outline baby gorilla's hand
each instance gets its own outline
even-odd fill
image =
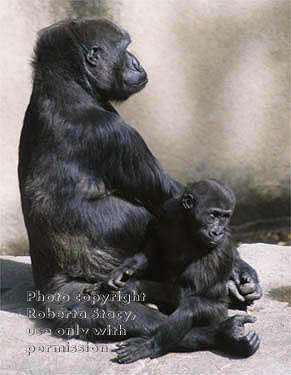
[[[120,290],[118,289],[122,288],[132,275],[134,275],[135,271],[134,267],[130,267],[126,265],[121,265],[115,269],[110,273],[109,278],[107,282],[108,286],[115,290]]]
[[[131,277],[139,272],[139,274],[147,267],[148,263],[148,259],[144,253],[141,252],[136,254],[132,257],[126,259],[121,265],[116,268],[110,273],[109,278],[107,282],[107,285],[114,290],[118,290],[125,285],[125,284]]]
[[[251,304],[262,296],[262,289],[259,282],[257,272],[249,265],[241,259],[234,265],[232,272],[231,279],[228,281],[227,286],[232,306],[247,306]]]

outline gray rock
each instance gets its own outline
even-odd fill
[[[27,318],[26,311],[28,304],[26,300],[26,291],[34,289],[29,257],[20,257],[6,256],[0,257],[1,263],[1,288],[2,292],[0,317],[1,343],[1,354],[0,375],[78,375],[82,374],[91,375],[140,374],[157,375],[178,374],[217,375],[223,374],[240,375],[285,375],[290,372],[291,364],[290,316],[291,309],[286,302],[280,302],[271,298],[268,292],[273,288],[291,285],[290,259],[291,255],[291,248],[263,244],[241,245],[240,249],[241,257],[257,269],[264,292],[263,298],[250,308],[249,312],[257,317],[257,322],[251,326],[260,336],[262,341],[258,352],[249,359],[235,359],[210,351],[190,353],[170,353],[155,360],[145,359],[130,365],[120,365],[111,361],[114,357],[113,349],[115,344],[103,345],[99,343],[95,346],[80,340],[73,339],[69,341],[54,337],[47,334],[37,335],[29,335],[27,330],[35,327],[34,321]],[[51,352],[62,347],[66,349],[69,345],[72,350],[73,345],[81,345],[85,352]]]

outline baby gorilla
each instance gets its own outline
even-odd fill
[[[155,358],[169,351],[180,350],[192,351],[203,349],[217,349],[230,354],[247,357],[256,352],[260,343],[259,337],[253,330],[244,336],[244,324],[255,322],[255,317],[239,315],[227,319],[228,304],[227,289],[226,285],[230,277],[235,256],[228,226],[235,204],[234,194],[228,187],[213,179],[207,179],[189,185],[181,197],[167,200],[157,218],[149,224],[147,239],[143,250],[125,261],[111,273],[108,283],[110,287],[123,293],[142,292],[146,294],[146,302],[156,303],[161,311],[169,315],[157,328],[150,332],[147,337],[132,338],[119,345],[117,351],[117,360],[121,363],[129,363],[145,357]],[[208,336],[202,333],[209,332]]]

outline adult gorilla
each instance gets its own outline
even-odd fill
[[[117,323],[111,319],[90,319],[92,305],[87,302],[76,303],[74,296],[89,288],[93,289],[108,279],[108,274],[126,258],[140,249],[148,221],[153,213],[167,200],[181,190],[181,185],[168,176],[151,153],[137,131],[123,121],[109,102],[124,100],[141,90],[147,83],[146,73],[135,57],[126,50],[131,41],[129,35],[108,20],[100,19],[64,20],[41,31],[35,50],[33,91],[24,121],[19,150],[19,176],[23,213],[29,238],[33,272],[37,288],[46,293],[58,293],[72,296],[67,304],[57,303],[46,304],[54,311],[88,311],[87,319],[80,319],[78,323],[81,327],[105,327]],[[261,296],[256,272],[237,256],[233,274],[232,292],[247,303]],[[165,315],[140,303],[131,303],[130,310],[137,315],[134,321],[123,322],[127,337],[145,335],[160,324]],[[126,311],[126,306],[116,301],[108,301],[102,308],[109,311]],[[197,328],[193,335],[199,334],[199,345],[190,349],[199,349],[212,333]],[[72,327],[76,321],[69,318],[55,320],[61,327]]]

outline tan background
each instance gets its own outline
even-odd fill
[[[37,30],[63,17],[100,14],[110,17],[130,32],[133,42],[130,48],[138,57],[148,72],[150,81],[145,90],[119,107],[119,111],[126,121],[138,129],[154,153],[161,161],[169,173],[183,181],[209,176],[221,178],[233,187],[239,199],[236,222],[287,216],[289,211],[290,132],[289,119],[290,83],[290,0],[124,0],[96,1],[51,0],[46,2],[38,0],[2,0],[0,15],[1,34],[0,65],[1,167],[0,206],[1,213],[0,244],[3,253],[23,253],[27,246],[20,206],[16,171],[17,165],[17,148],[23,117],[31,91],[31,70],[29,64]]]

